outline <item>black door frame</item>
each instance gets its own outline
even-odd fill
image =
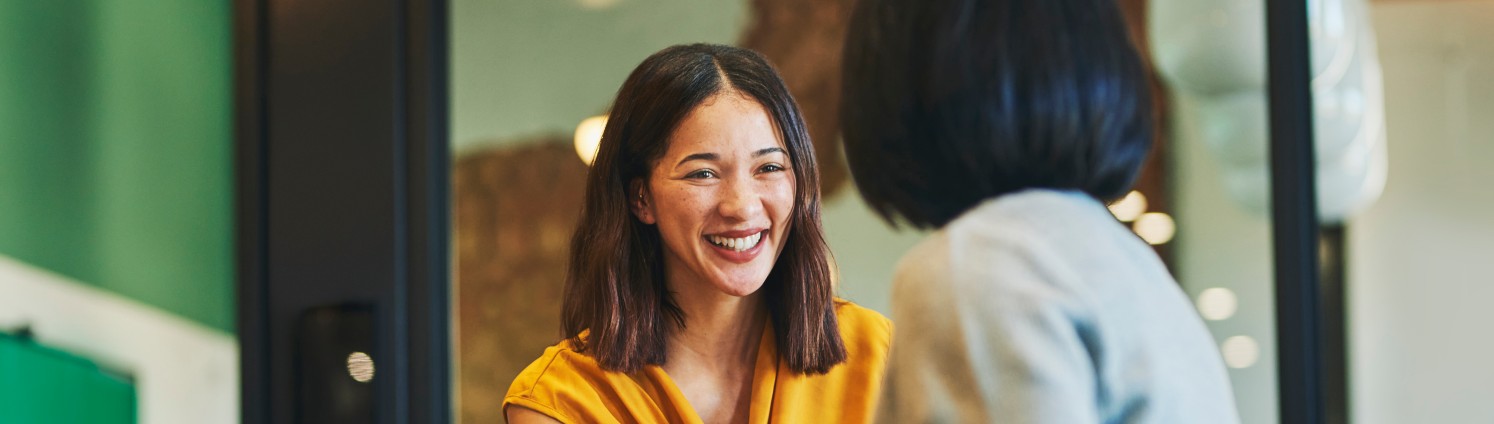
[[[238,331],[241,353],[241,415],[244,423],[295,422],[295,320],[316,305],[363,304],[377,312],[373,325],[375,373],[372,400],[380,423],[440,423],[452,421],[449,324],[449,169],[447,63],[447,3],[443,0],[389,0],[377,2],[346,0],[233,0],[236,130]]]
[[[234,0],[239,331],[242,367],[242,416],[245,423],[290,422],[293,412],[291,322],[298,313],[315,304],[344,301],[371,303],[383,313],[377,323],[379,376],[375,384],[382,423],[452,422],[448,289],[449,193],[447,6],[445,0],[390,0],[369,3],[350,0]],[[1342,327],[1341,310],[1325,318],[1319,289],[1318,236],[1314,184],[1311,80],[1306,0],[1266,0],[1267,18],[1278,368],[1281,423],[1325,423],[1325,364],[1343,364],[1343,338],[1322,339],[1325,322]],[[1345,405],[1335,402],[1333,414],[1343,416]],[[1330,385],[1336,392],[1346,389],[1339,381]]]
[[[1331,340],[1323,338],[1326,329],[1345,329],[1342,308],[1333,308],[1334,316],[1325,316],[1319,264],[1320,233],[1316,201],[1313,102],[1311,87],[1311,48],[1308,31],[1308,5],[1306,0],[1266,0],[1266,14],[1272,207],[1273,253],[1275,273],[1276,328],[1280,422],[1284,424],[1324,424],[1330,415],[1338,420],[1347,420],[1346,372],[1330,372],[1329,363],[1342,367],[1346,363],[1343,333],[1337,330]],[[1334,287],[1330,292],[1334,306],[1342,304],[1342,287]],[[1330,395],[1325,392],[1326,386],[1340,392]],[[1332,412],[1326,402],[1330,398],[1335,400]],[[1326,358],[1330,351],[1339,357]],[[1335,384],[1325,384],[1330,376]]]

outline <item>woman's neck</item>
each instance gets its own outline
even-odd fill
[[[692,362],[703,361],[714,367],[736,367],[745,362],[750,364],[755,355],[766,320],[766,309],[761,292],[741,297],[725,294],[706,284],[682,284],[672,288],[674,300],[684,314],[684,327],[671,330],[667,350],[671,363],[677,358],[686,359]]]
[[[666,344],[667,359],[662,367],[702,421],[716,423],[745,422],[750,407],[757,352],[766,321],[767,310],[761,292],[741,297],[728,295],[705,283],[676,284],[680,280],[672,279],[669,284],[674,300],[684,314],[684,326],[671,332]]]
[[[705,366],[709,369],[734,369],[745,363],[750,366],[760,339],[767,312],[761,288],[746,296],[738,296],[726,293],[715,284],[696,273],[672,255],[663,257],[665,284],[673,301],[683,313],[683,325],[672,329],[666,341],[666,362],[681,365],[677,359],[691,362],[693,367]]]

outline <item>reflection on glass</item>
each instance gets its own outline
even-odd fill
[[[373,380],[375,371],[373,359],[367,354],[363,352],[352,352],[347,359],[347,367],[349,375],[356,381],[362,383],[367,383]]]

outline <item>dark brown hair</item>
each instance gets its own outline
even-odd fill
[[[669,47],[645,59],[624,82],[617,95],[594,162],[589,172],[581,219],[572,240],[562,317],[562,332],[580,351],[588,353],[605,369],[632,373],[647,365],[665,364],[667,333],[684,325],[684,315],[666,288],[662,260],[662,244],[658,230],[635,219],[630,212],[628,190],[631,181],[648,179],[653,164],[665,153],[670,136],[683,119],[703,101],[721,93],[738,93],[756,100],[767,110],[786,146],[796,185],[796,197],[783,250],[762,287],[781,358],[797,373],[824,373],[847,357],[835,315],[828,249],[822,237],[819,177],[809,137],[796,104],[781,79],[761,55],[746,49],[717,45],[693,44]]]
[[[846,156],[862,198],[889,223],[900,217],[917,228],[940,227],[986,199],[1030,188],[1073,189],[1104,201],[1122,195],[1131,187],[1148,153],[1152,138],[1150,94],[1140,55],[1132,44],[1115,0],[861,0],[851,15],[844,52],[841,126]]]

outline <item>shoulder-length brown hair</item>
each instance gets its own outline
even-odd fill
[[[648,57],[634,70],[619,89],[594,162],[589,172],[580,223],[572,239],[562,318],[562,333],[581,351],[589,353],[605,369],[632,373],[646,365],[666,363],[666,335],[684,325],[684,315],[666,288],[662,263],[662,245],[657,228],[639,222],[629,210],[628,186],[636,179],[648,179],[653,164],[665,153],[670,136],[687,114],[709,97],[729,89],[748,96],[765,106],[785,144],[795,177],[796,197],[783,250],[762,287],[781,358],[797,373],[823,373],[845,360],[846,354],[835,315],[829,259],[820,221],[819,178],[811,143],[797,106],[780,77],[761,55],[749,50],[721,45],[695,44],[669,47]]]

